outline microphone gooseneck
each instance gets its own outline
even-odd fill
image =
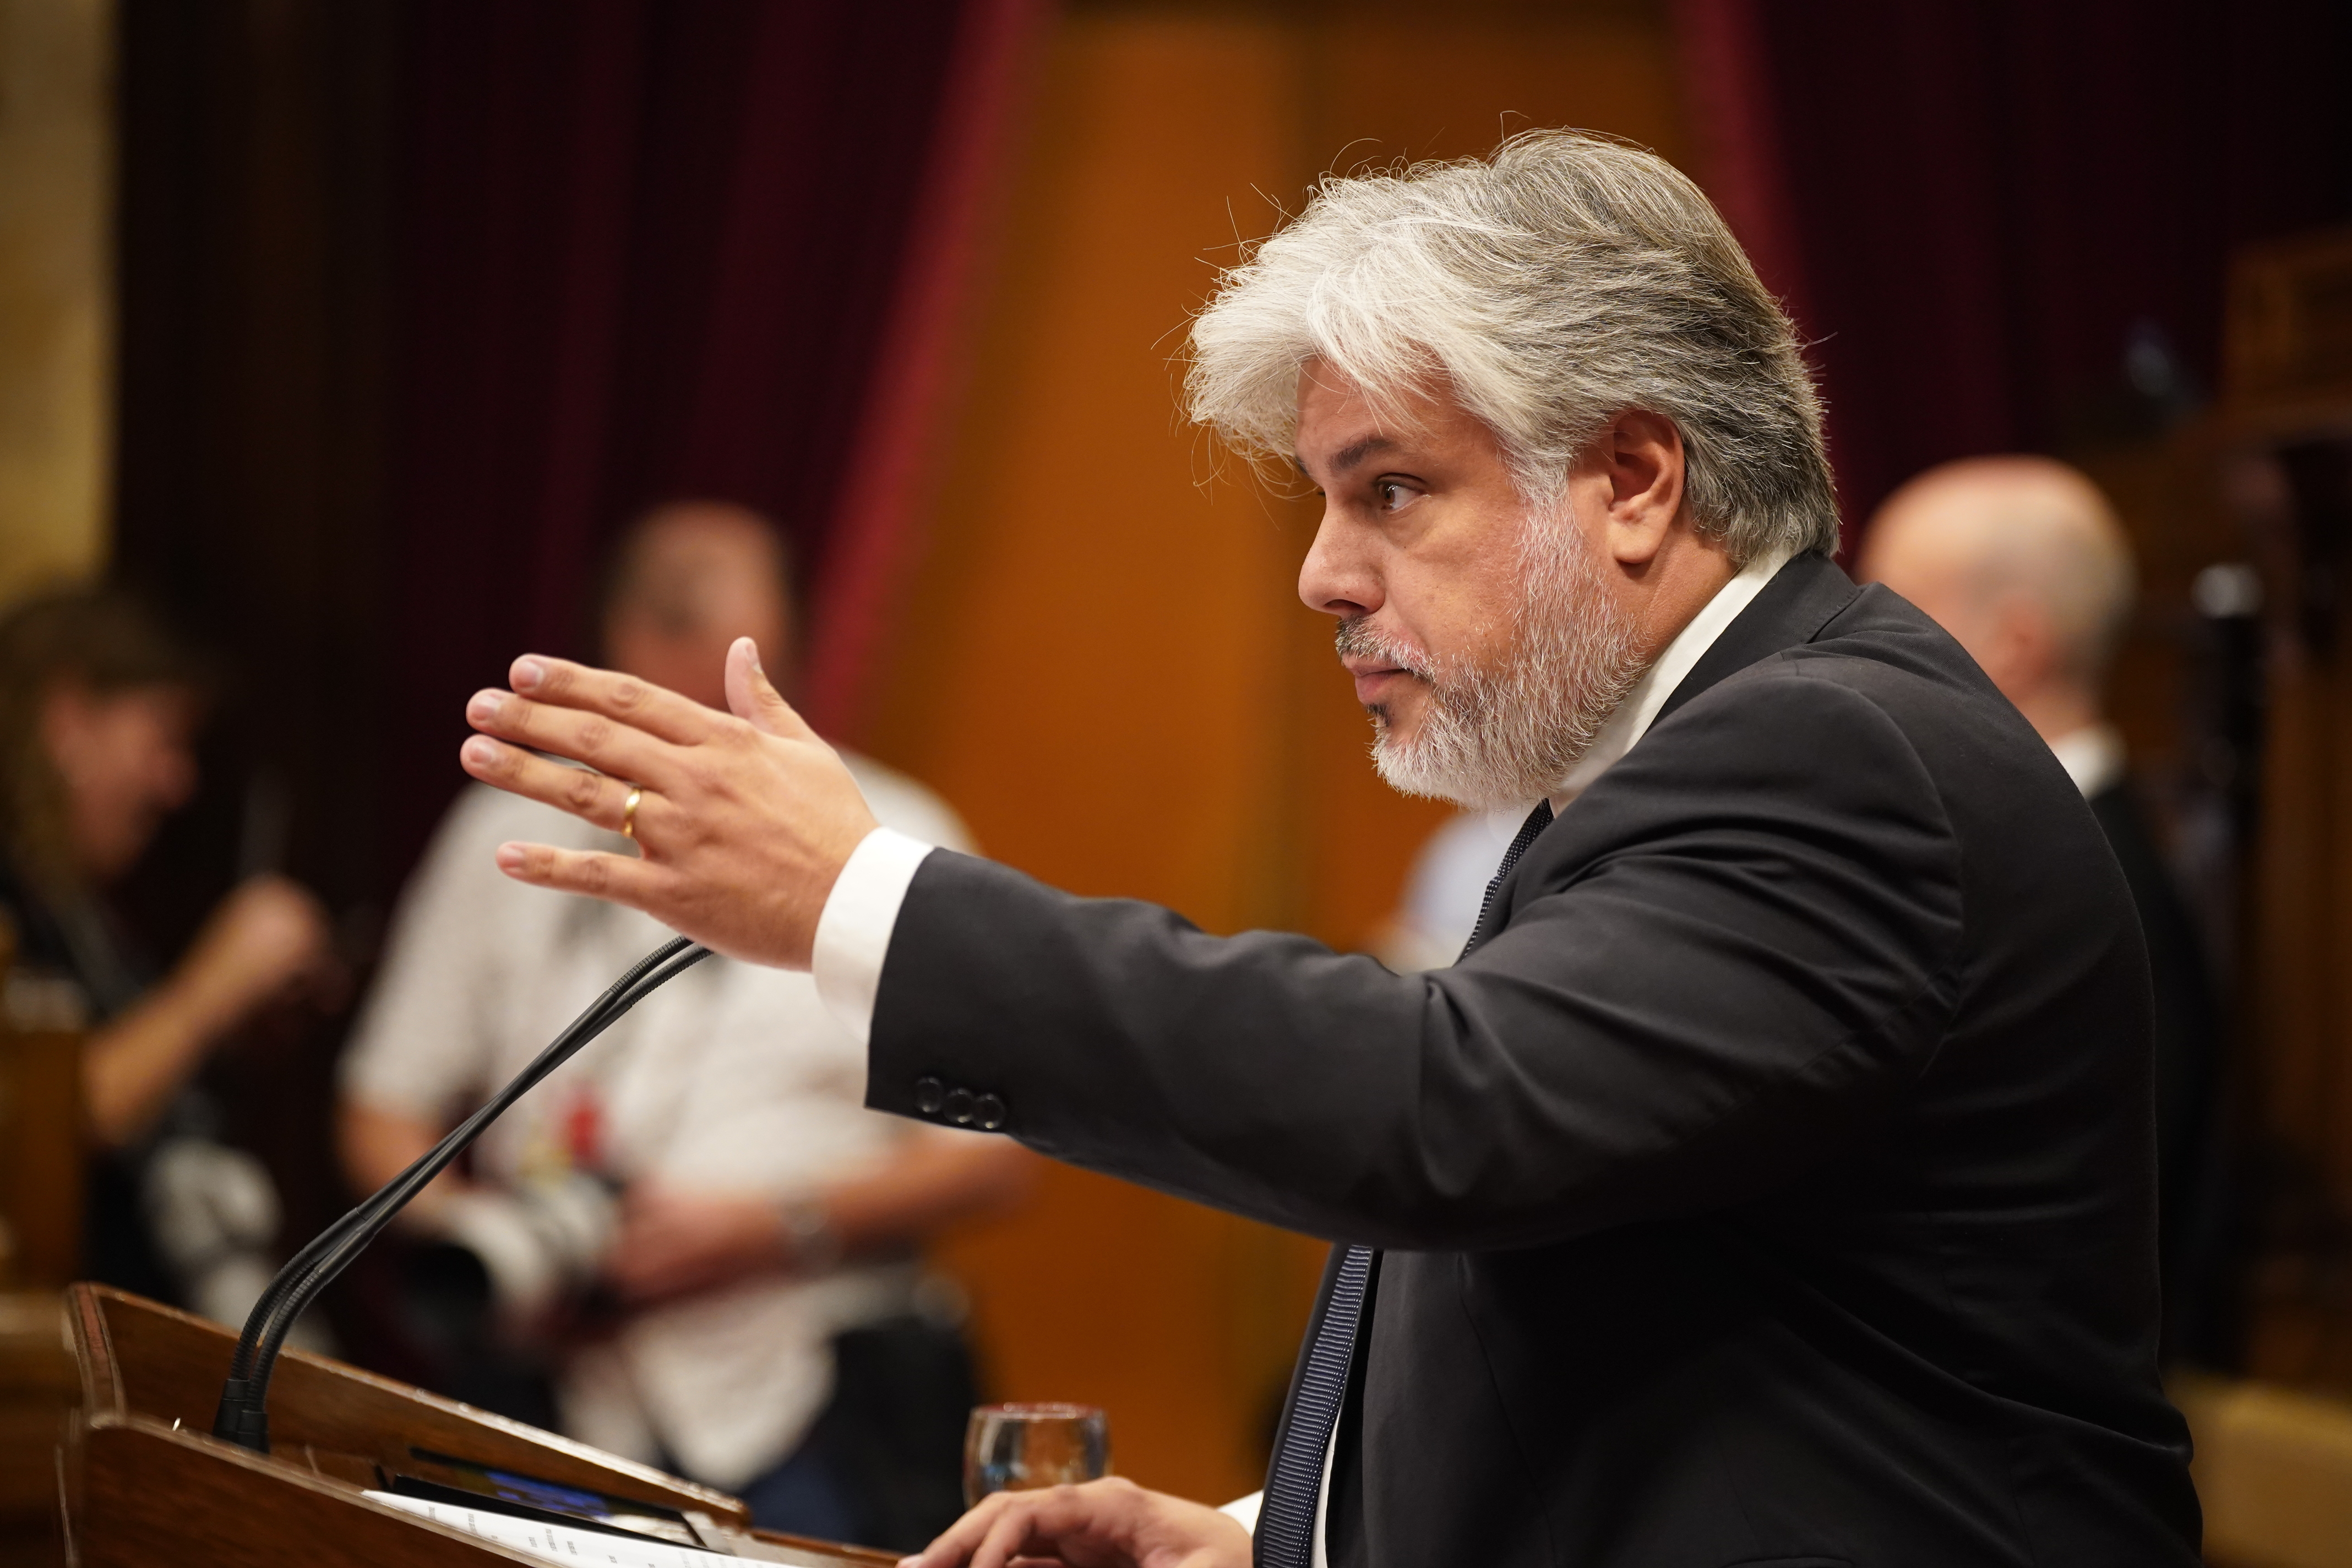
[[[648,954],[622,975],[494,1097],[390,1182],[331,1225],[284,1266],[257,1300],[241,1331],[217,1410],[213,1436],[258,1452],[268,1453],[267,1402],[269,1382],[285,1338],[308,1306],[382,1231],[404,1206],[518,1100],[652,992],[711,954],[709,950],[678,936]]]

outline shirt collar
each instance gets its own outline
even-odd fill
[[[1794,552],[1784,550],[1760,554],[1730,580],[1690,620],[1644,673],[1604,724],[1591,747],[1550,797],[1555,812],[1568,805],[1640,740],[1679,684],[1723,633],[1790,558]]]
[[[2097,723],[2077,729],[2046,742],[2077,788],[2087,800],[2121,781],[2126,770],[2126,750],[2120,733],[2111,725]]]

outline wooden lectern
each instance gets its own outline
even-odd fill
[[[278,1364],[270,1401],[273,1453],[264,1456],[212,1438],[209,1429],[236,1337],[225,1328],[110,1288],[78,1284],[65,1295],[72,1354],[81,1380],[80,1403],[68,1413],[56,1462],[65,1560],[78,1568],[435,1568],[543,1562],[365,1498],[385,1472],[412,1469],[419,1451],[681,1510],[715,1552],[809,1568],[882,1568],[897,1555],[753,1531],[739,1500],[522,1425],[328,1360],[289,1350]]]

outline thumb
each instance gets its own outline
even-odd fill
[[[763,732],[793,739],[815,739],[814,731],[774,688],[763,670],[754,639],[746,637],[736,639],[728,655],[725,686],[730,711]]]

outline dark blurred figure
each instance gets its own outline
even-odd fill
[[[109,910],[105,894],[136,866],[165,817],[190,799],[198,780],[193,743],[206,706],[205,680],[195,659],[132,600],[107,589],[79,589],[33,599],[0,620],[0,912],[16,928],[17,968],[12,978],[52,1016],[90,1029],[84,1058],[84,1097],[91,1147],[84,1266],[87,1276],[227,1321],[240,1320],[264,1285],[278,1214],[275,1191],[257,1161],[218,1142],[217,1111],[192,1081],[207,1058],[259,1014],[332,969],[328,925],[317,900],[285,877],[254,876],[215,908],[180,963],[159,974]]]
[[[1871,521],[1858,575],[1884,583],[1940,622],[2042,736],[2081,790],[2114,848],[2141,918],[2153,973],[2160,1239],[2168,1352],[2195,1347],[2220,1303],[2215,1217],[2221,1180],[2221,1028],[2207,952],[2129,778],[2122,738],[2105,719],[2102,691],[2108,663],[2133,606],[2135,574],[2128,542],[2104,495],[2078,470],[2046,457],[2013,456],[1964,459],[1928,470],[1895,491]]]

